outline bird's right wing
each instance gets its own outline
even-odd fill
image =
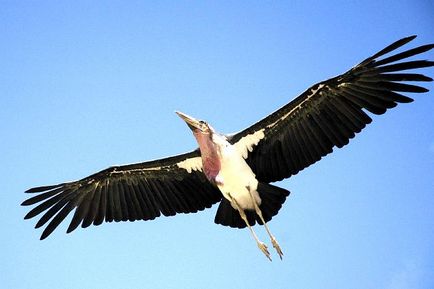
[[[433,81],[430,77],[406,71],[412,69],[434,66],[434,62],[422,60],[399,61],[425,52],[433,48],[433,44],[421,46],[386,57],[383,56],[413,40],[416,36],[411,36],[397,41],[370,57],[343,74],[316,84],[283,107],[246,129],[229,137],[229,141],[238,149],[252,169],[259,181],[270,182],[281,180],[297,173],[333,151],[334,146],[339,148],[345,145],[371,121],[368,111],[374,114],[382,114],[399,103],[411,102],[412,99],[401,94],[405,92],[415,93],[428,92],[426,88],[402,82],[419,81]]]
[[[179,213],[187,213],[196,212],[210,207],[221,199],[221,192],[207,180],[202,172],[202,164],[199,150],[163,159],[128,165],[111,167],[80,180],[55,185],[32,188],[25,192],[30,193],[38,194],[26,200],[21,204],[25,206],[37,204],[24,218],[28,219],[44,213],[37,223],[36,229],[49,222],[41,236],[41,240],[47,237],[65,218],[71,211],[76,210],[67,231],[69,233],[80,225],[84,228],[92,224],[99,225],[104,221],[111,222],[142,220],[151,220],[161,215],[170,216]]]

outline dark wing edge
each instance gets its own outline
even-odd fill
[[[411,49],[380,59],[383,56],[413,40],[417,36],[410,36],[397,41],[355,66],[344,74],[316,84],[289,103],[270,115],[244,130],[229,137],[230,142],[235,145],[251,167],[259,181],[266,182],[278,181],[296,174],[303,169],[318,161],[324,156],[332,152],[334,147],[340,148],[344,146],[372,120],[366,111],[379,115],[384,114],[386,110],[394,107],[399,103],[407,103],[414,100],[401,93],[419,93],[428,92],[426,88],[402,82],[432,82],[432,78],[419,74],[407,72],[407,70],[434,66],[434,61],[421,60],[399,61],[428,51],[433,48],[434,44],[424,45]]]
[[[44,212],[34,228],[38,228],[48,223],[41,236],[41,240],[50,235],[63,220],[68,216],[71,211],[75,211],[66,233],[72,232],[79,226],[86,228],[92,224],[99,225],[104,221],[109,222],[144,220],[152,220],[161,215],[172,216],[178,213],[191,213],[203,210],[210,207],[221,199],[221,195],[217,188],[207,181],[202,172],[200,152],[196,150],[189,153],[163,159],[128,165],[111,167],[77,181],[48,186],[37,187],[29,189],[25,193],[36,193],[36,195],[24,201],[21,205],[26,206],[38,204],[23,217],[28,220]]]

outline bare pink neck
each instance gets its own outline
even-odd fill
[[[204,173],[208,180],[215,182],[215,179],[218,174],[220,170],[220,162],[217,150],[217,146],[213,143],[211,139],[211,135],[198,133],[199,132],[194,132],[194,135],[198,143],[201,152],[203,168],[204,168]]]

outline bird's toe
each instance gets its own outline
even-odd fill
[[[271,241],[273,246],[277,252],[281,260],[282,260],[283,256],[283,253],[277,241],[273,236],[271,239]]]
[[[268,250],[268,247],[262,242],[258,242],[257,244],[259,248],[270,261],[272,261],[271,256]]]

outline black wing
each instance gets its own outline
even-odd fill
[[[191,152],[181,155],[153,161],[123,166],[114,166],[77,181],[29,189],[26,193],[38,193],[37,195],[28,199],[21,204],[25,206],[40,203],[24,217],[28,219],[44,213],[37,223],[36,229],[49,222],[41,236],[41,240],[47,237],[65,218],[71,211],[76,210],[67,231],[69,233],[80,225],[84,228],[92,224],[99,225],[104,221],[109,222],[144,220],[152,220],[161,215],[170,216],[180,213],[187,213],[196,212],[210,207],[221,199],[221,192],[207,180],[202,172],[202,165],[199,150]]]
[[[333,151],[333,147],[341,147],[345,145],[372,120],[365,111],[380,115],[385,113],[387,109],[395,107],[399,103],[407,103],[413,100],[401,94],[403,92],[420,93],[429,91],[423,87],[402,83],[412,81],[432,81],[432,79],[420,74],[405,72],[406,70],[434,66],[434,61],[419,60],[396,62],[427,51],[433,48],[434,44],[422,46],[380,59],[379,58],[413,40],[417,36],[412,36],[397,41],[354,67],[344,74],[316,84],[292,101],[277,111],[246,129],[232,136],[230,142],[235,145],[245,158],[255,173],[259,181],[270,182],[281,180],[297,173]]]

